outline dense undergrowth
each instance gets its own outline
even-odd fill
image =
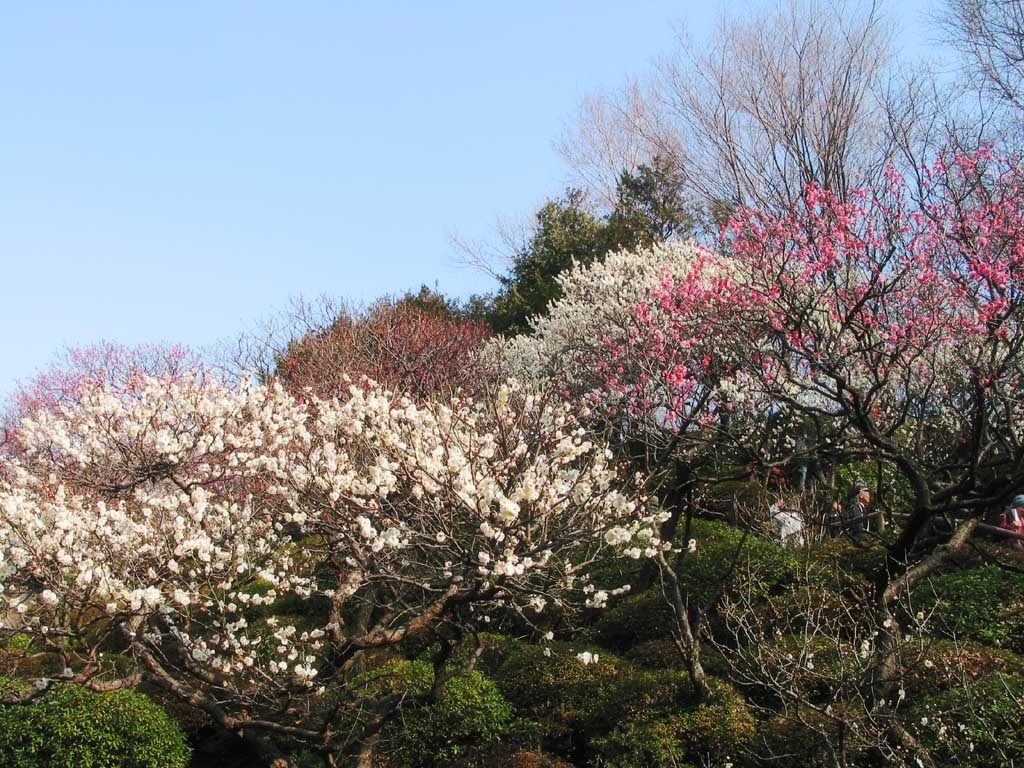
[[[648,587],[589,614],[579,627],[551,625],[552,641],[511,622],[479,637],[476,667],[451,679],[439,703],[404,710],[382,731],[373,764],[382,768],[437,768],[444,766],[643,768],[650,766],[770,766],[782,756],[793,767],[835,764],[828,748],[829,719],[840,706],[859,707],[859,702],[837,700],[851,661],[842,654],[842,638],[818,636],[808,645],[805,604],[838,621],[866,595],[882,552],[880,543],[846,538],[790,550],[721,522],[695,520],[690,534],[701,543],[679,566],[692,600],[709,604],[703,655],[711,696],[698,699],[673,638],[673,616],[656,576]],[[1024,690],[1024,574],[978,560],[946,571],[916,587],[900,622],[924,628],[910,634],[899,716],[944,764],[976,766],[1014,765],[1024,758],[1019,706]],[[244,745],[219,736],[206,718],[156,692],[98,694],[57,684],[35,703],[2,711],[0,766],[71,768],[186,766],[191,741],[194,765],[245,765]],[[742,641],[721,608],[739,598],[768,630],[760,641],[783,657],[816,648],[800,693],[803,710],[745,676],[733,657]],[[383,654],[362,673],[360,686],[375,693],[423,694],[433,684],[432,648],[410,644],[401,651]],[[873,749],[852,747],[849,765],[884,765]],[[321,755],[300,749],[292,757],[301,766],[324,765]],[[1013,553],[984,544],[988,552],[1013,565]],[[587,650],[598,660],[584,664],[577,656]],[[31,648],[11,647],[7,655],[30,654]],[[476,646],[468,641],[457,653],[470,654]],[[604,573],[612,581],[628,574]]]

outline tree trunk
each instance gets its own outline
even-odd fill
[[[261,764],[267,768],[295,768],[295,764],[290,757],[277,748],[270,740],[244,731],[240,736],[258,758]]]
[[[668,589],[668,597],[676,622],[676,643],[683,657],[697,700],[702,701],[709,697],[710,692],[705,671],[700,660],[700,619],[695,632],[690,619],[687,603],[683,597],[677,574],[667,562],[663,554],[659,553],[655,561],[660,568]]]
[[[680,521],[689,508],[695,483],[689,468],[685,463],[676,459],[674,470],[674,481],[662,498],[662,504],[670,514],[670,518],[663,523],[659,532],[659,536],[662,541],[670,542],[674,540],[677,534]],[[646,590],[652,585],[659,570],[658,564],[650,561],[642,570],[636,582],[632,587],[634,592]]]
[[[356,768],[374,768],[374,760],[377,746],[380,737],[378,732],[372,734],[365,739],[361,746],[357,757]]]

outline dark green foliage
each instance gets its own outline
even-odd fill
[[[511,272],[499,278],[501,285],[486,314],[495,332],[507,335],[529,333],[529,318],[545,312],[550,303],[562,296],[556,277],[577,262],[587,264],[602,259],[608,252],[649,246],[692,230],[692,216],[682,196],[679,168],[668,158],[656,158],[651,165],[642,165],[632,172],[623,173],[617,186],[617,199],[612,212],[602,219],[590,212],[581,190],[568,189],[562,198],[550,200],[538,211],[532,236],[513,255]]]
[[[624,658],[631,663],[647,669],[683,669],[684,661],[674,641],[665,639],[656,639],[638,643],[624,651]]]
[[[777,594],[797,578],[800,571],[796,555],[776,543],[752,534],[744,537],[743,532],[725,523],[697,519],[692,522],[691,535],[697,542],[697,552],[684,554],[678,562],[677,571],[690,603],[703,606],[728,593],[730,588],[729,578],[734,562],[736,570],[752,577],[744,579],[755,586],[755,597]],[[674,620],[672,611],[659,586],[656,582],[653,587],[641,593],[621,599],[599,614],[594,627],[595,639],[603,645],[621,652],[637,644],[672,638]]]
[[[941,574],[919,587],[913,593],[913,607],[929,616],[928,629],[945,637],[974,640],[1024,654],[1024,574],[1007,571],[992,564]]]
[[[834,730],[835,726],[829,723],[826,717],[808,708],[793,709],[789,717],[780,715],[758,722],[754,746],[754,753],[762,753],[767,759],[760,763],[754,761],[754,765],[764,764],[773,765],[780,761],[777,756],[784,755],[786,768],[831,768],[834,764],[822,734]]]
[[[623,652],[624,658],[632,664],[646,669],[669,670],[682,670],[686,668],[685,660],[675,642],[667,640],[653,640],[636,644]],[[701,651],[700,659],[705,672],[709,675],[724,679],[728,677],[729,669],[726,659],[714,646],[705,643]]]
[[[502,746],[484,754],[469,754],[451,763],[450,768],[573,768],[573,765],[562,760],[532,749],[521,749],[513,751],[506,747]]]
[[[1024,758],[1024,729],[1020,726],[1024,715],[1024,677],[1012,677],[996,674],[975,686],[954,688],[924,700],[914,711],[911,726],[936,757],[938,764],[977,767],[1020,765]]]
[[[727,763],[729,756],[736,756],[753,736],[755,724],[741,697],[724,684],[715,682],[711,701],[680,711],[665,711],[658,714],[625,719],[605,735],[594,739],[595,765],[604,768],[653,768],[657,766],[705,765],[710,757]]]
[[[578,762],[607,766],[672,765],[671,759],[682,756],[699,764],[699,755],[737,746],[752,734],[753,724],[736,693],[722,682],[712,681],[712,700],[698,705],[686,675],[675,669],[644,670],[610,655],[601,654],[600,662],[584,665],[576,657],[577,647],[554,643],[551,656],[545,656],[542,649],[523,644],[510,648],[495,673],[496,682],[520,713],[539,724],[546,748]]]
[[[624,172],[618,181],[616,206],[608,217],[604,235],[608,250],[631,250],[652,245],[689,232],[693,229],[692,211],[684,199],[682,174],[678,164],[670,158],[658,156],[648,165],[641,165],[633,172]]]
[[[390,303],[396,306],[405,305],[423,315],[453,322],[465,320],[482,320],[478,300],[471,299],[467,302],[463,302],[443,294],[436,285],[432,288],[424,284],[417,292],[408,291],[396,300],[383,300],[385,304]]]
[[[595,736],[593,743],[595,765],[610,768],[642,768],[666,765],[706,765],[709,756],[726,758],[735,754],[754,734],[754,719],[746,709],[742,698],[726,684],[713,680],[711,700],[695,705],[678,702],[676,707],[666,706],[666,702],[652,701],[650,707],[620,721],[604,734]]]
[[[569,189],[564,198],[548,201],[536,215],[536,227],[531,237],[514,256],[511,273],[501,278],[501,286],[493,301],[488,317],[495,331],[510,336],[529,331],[529,317],[544,312],[549,304],[561,295],[561,290],[556,281],[558,274],[570,267],[574,261],[589,264],[603,255],[602,223],[586,209],[582,191]]]
[[[848,537],[842,537],[827,541],[818,546],[813,558],[819,565],[824,566],[841,582],[847,586],[870,585],[884,566],[886,557],[886,548],[875,541],[854,542]]]
[[[777,543],[752,534],[745,537],[742,531],[725,523],[697,519],[692,522],[691,537],[697,540],[697,551],[684,557],[677,569],[681,581],[686,587],[691,601],[703,606],[730,588],[729,578],[734,562],[737,569],[752,578],[744,579],[755,584],[755,596],[775,593],[796,578],[799,572],[797,556]]]
[[[915,642],[908,643],[901,655],[901,665],[906,671],[904,686],[911,701],[918,701],[922,696],[933,695],[951,688],[964,686],[965,680],[973,684],[997,675],[1024,677],[1024,658],[1009,651],[979,643],[937,639],[928,642],[923,649]]]
[[[565,737],[581,727],[601,704],[590,699],[595,684],[615,677],[622,666],[621,662],[610,655],[602,654],[599,663],[584,665],[575,656],[576,650],[560,643],[552,643],[552,654],[545,657],[543,648],[527,643],[514,643],[506,652],[503,660],[494,672],[494,678],[502,692],[520,713],[540,723],[543,731],[556,738]]]
[[[674,622],[672,609],[657,585],[654,587],[639,594],[628,596],[619,600],[600,612],[594,627],[595,639],[602,645],[619,652],[625,651],[637,644],[660,640],[671,640]]]
[[[448,765],[459,756],[484,750],[509,737],[517,726],[509,702],[504,699],[495,684],[477,671],[473,671],[450,679],[440,701],[435,704],[405,708],[382,731],[380,751],[388,756],[389,768],[429,768]],[[433,681],[433,669],[427,662],[399,660],[385,665],[365,675],[364,685],[377,692],[398,691],[421,695],[428,692]]]
[[[165,712],[142,694],[126,690],[100,694],[77,686],[58,684],[32,704],[0,706],[0,768],[183,768],[189,764],[190,752],[181,729]]]

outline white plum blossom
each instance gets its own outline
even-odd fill
[[[200,373],[167,379],[141,377],[135,386],[113,390],[96,383],[85,388],[77,402],[27,416],[16,430],[17,448],[0,459],[0,634],[26,632],[44,649],[66,648],[65,636],[76,636],[75,675],[113,675],[113,667],[97,661],[112,639],[131,650],[130,659],[146,674],[220,681],[209,706],[227,707],[237,700],[250,712],[339,683],[338,659],[390,644],[447,612],[450,622],[472,607],[485,623],[496,610],[544,609],[548,603],[602,605],[620,589],[583,595],[574,565],[629,546],[654,553],[664,547],[655,534],[664,513],[651,514],[625,491],[607,450],[584,437],[572,407],[512,381],[478,400],[415,401],[369,382],[352,388],[345,399],[298,398],[277,385],[226,385]],[[249,623],[287,595],[331,605],[320,625],[299,630],[284,616]],[[390,598],[368,624],[338,623],[347,605],[364,605],[380,594]],[[91,634],[80,631],[80,618],[89,615],[106,617]],[[194,673],[167,659],[188,659]]]
[[[563,296],[551,304],[546,313],[532,320],[533,333],[495,342],[497,352],[506,373],[525,379],[560,373],[574,378],[588,372],[588,350],[604,338],[626,339],[634,327],[633,308],[650,296],[666,277],[680,278],[691,269],[699,254],[699,246],[689,241],[674,241],[636,252],[625,251],[608,254],[603,260],[587,264],[577,263],[557,277]]]

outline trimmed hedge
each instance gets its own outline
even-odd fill
[[[943,637],[974,640],[990,645],[1024,654],[1024,574],[1010,572],[991,564],[942,574],[915,589],[912,598],[914,608],[930,616],[928,628]]]
[[[403,709],[382,731],[379,749],[381,764],[393,768],[430,768],[449,765],[474,753],[483,752],[511,735],[516,726],[511,705],[503,697],[494,683],[475,670],[453,678],[447,683],[442,700],[435,704]],[[404,691],[414,695],[428,692],[433,681],[433,669],[429,663],[419,660],[396,660],[365,674],[363,683],[368,689],[380,693],[387,691]]]
[[[0,705],[0,768],[186,768],[190,759],[190,751],[180,727],[158,706],[142,694],[127,690],[101,694],[71,684],[55,684],[48,692],[29,705]]]
[[[688,680],[684,673],[671,669],[642,669],[610,655],[601,654],[599,662],[583,665],[575,655],[581,648],[554,642],[551,656],[545,656],[543,649],[522,643],[505,648],[504,659],[494,672],[496,682],[521,715],[535,721],[541,729],[545,749],[576,762],[605,766],[671,765],[684,758],[699,763],[701,756],[737,750],[753,735],[753,721],[739,695],[727,684],[712,679],[712,700],[698,704]]]

